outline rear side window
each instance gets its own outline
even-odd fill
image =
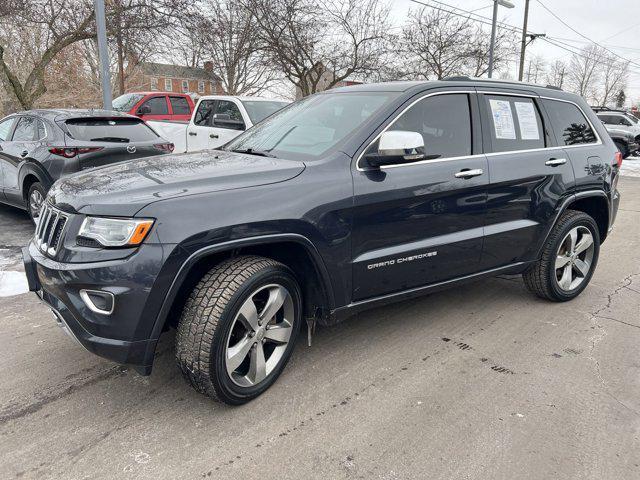
[[[551,125],[557,140],[560,145],[572,145],[593,143],[597,140],[594,132],[581,110],[574,104],[561,101],[549,100],[544,99],[543,103],[551,121]]]
[[[189,104],[186,98],[182,97],[169,97],[174,115],[190,115],[190,109]]]
[[[34,141],[36,138],[36,119],[33,117],[29,117],[25,116],[20,118],[14,132],[12,139],[14,141]]]
[[[484,97],[488,114],[490,118],[488,122],[493,152],[499,152],[525,150],[545,147],[545,135],[541,116],[533,99],[525,97],[515,97],[496,95],[485,95]]]
[[[86,118],[84,119],[72,119],[66,121],[66,126],[71,136],[77,140],[87,141],[108,142],[123,143],[152,141],[159,138],[155,132],[139,119],[131,119],[127,118],[117,119]]]
[[[213,117],[216,100],[204,100],[199,103],[194,119],[194,124],[200,126],[212,126],[213,122]]]
[[[14,121],[13,117],[0,122],[0,141],[7,141]]]
[[[464,94],[448,94],[428,97],[416,103],[393,123],[388,130],[397,130],[418,132],[423,136],[426,155],[437,155],[441,158],[465,156],[472,155],[472,140],[470,111],[468,95]],[[372,146],[377,149],[377,145]]]
[[[146,101],[143,105],[149,107],[150,110],[149,115],[164,115],[168,114],[168,108],[165,96],[161,96],[159,97],[154,97]]]

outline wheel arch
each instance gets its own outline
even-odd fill
[[[51,186],[53,181],[47,171],[39,164],[31,162],[26,162],[20,170],[19,177],[19,184],[21,188],[21,195],[26,204],[27,197],[29,189],[33,183],[40,182],[45,190],[48,191]]]
[[[321,256],[311,241],[302,235],[294,234],[280,234],[275,235],[255,237],[203,247],[193,253],[182,263],[169,288],[155,322],[150,338],[157,339],[165,327],[176,321],[189,291],[206,272],[219,262],[232,257],[242,255],[259,255],[276,260],[290,267],[299,282],[302,290],[305,309],[303,313],[305,317],[315,317],[319,315],[321,320],[334,308],[334,298],[329,276]]]
[[[605,240],[608,234],[610,219],[610,203],[605,191],[595,191],[593,192],[584,192],[584,194],[576,194],[571,202],[569,202],[563,212],[569,209],[583,212],[592,217],[598,226],[601,244]]]

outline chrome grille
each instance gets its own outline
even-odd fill
[[[40,250],[50,256],[55,256],[63,239],[64,229],[68,220],[68,216],[59,210],[45,203],[42,208],[36,229],[34,239],[35,243]]]

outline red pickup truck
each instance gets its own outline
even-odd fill
[[[113,100],[111,109],[137,116],[145,120],[161,120],[182,121],[187,122],[190,120],[194,107],[194,103],[192,99],[188,94],[168,92],[134,92],[130,93],[126,93]]]

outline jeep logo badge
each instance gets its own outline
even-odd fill
[[[132,154],[136,152],[136,147],[134,145],[131,145],[127,146],[127,152],[131,153]]]

